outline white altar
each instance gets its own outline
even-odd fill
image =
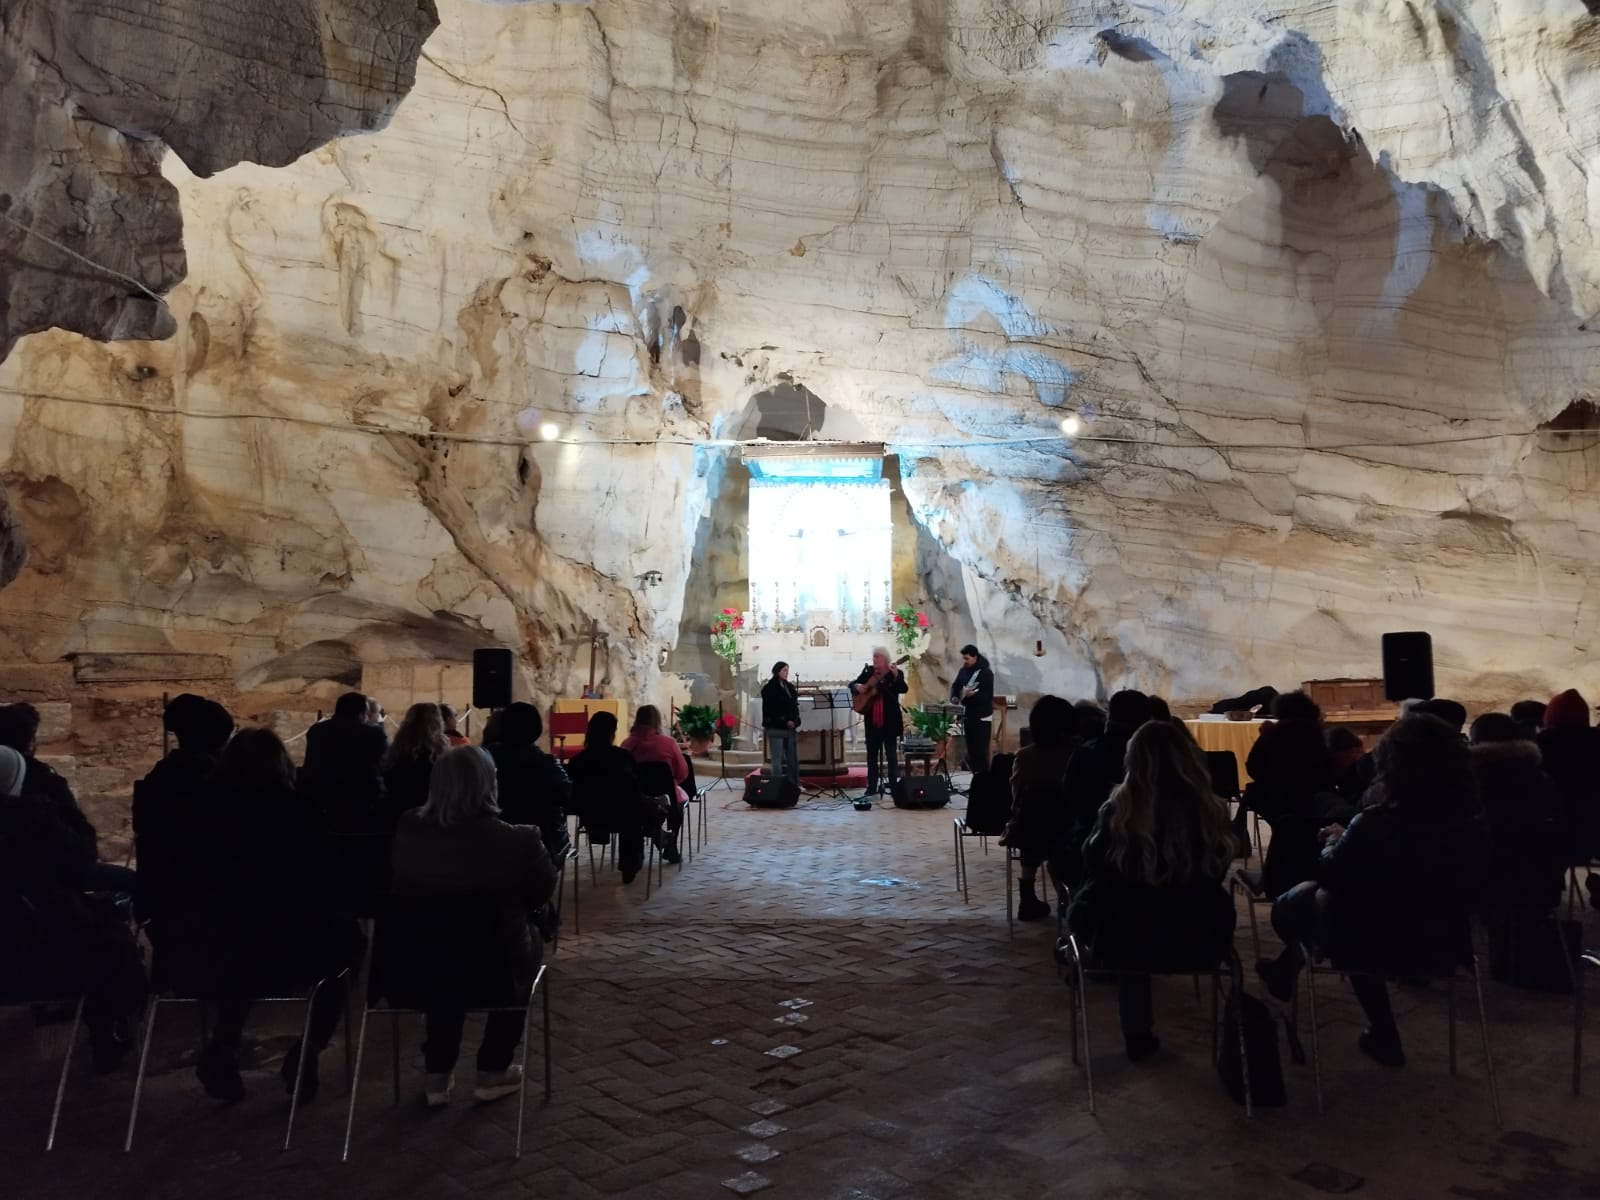
[[[745,728],[752,736],[761,729],[762,711],[759,692],[769,679],[772,665],[780,660],[790,664],[790,682],[801,688],[848,686],[870,662],[874,646],[889,647],[893,653],[889,614],[880,614],[875,622],[854,618],[855,629],[846,627],[852,620],[848,614],[808,612],[795,628],[759,628],[761,613],[746,613],[745,668],[738,680],[740,708]],[[845,737],[853,742],[856,736],[853,721]]]

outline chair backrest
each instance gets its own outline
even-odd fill
[[[333,833],[328,835],[336,870],[339,899],[343,909],[359,917],[373,917],[380,911],[390,890],[391,876],[390,858],[393,839],[393,833]]]
[[[675,796],[675,784],[671,769],[666,763],[656,762],[642,762],[637,764],[637,772],[641,790],[646,796]]]
[[[416,895],[392,894],[376,921],[369,986],[369,1002],[414,1009],[462,1009],[515,1006],[525,999],[526,989],[519,977],[521,965],[515,958],[505,898],[492,894]]]
[[[1225,800],[1234,800],[1241,794],[1238,760],[1235,753],[1230,750],[1204,750],[1209,769],[1214,793]]]
[[[571,712],[552,712],[547,723],[548,732],[552,738],[582,737],[586,734],[590,716],[586,709],[581,711]]]

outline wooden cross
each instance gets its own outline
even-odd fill
[[[584,698],[600,698],[600,694],[596,688],[597,651],[602,643],[607,641],[608,635],[600,630],[597,618],[591,618],[589,635],[590,649],[589,678],[584,693]]]

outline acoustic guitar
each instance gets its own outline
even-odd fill
[[[884,676],[878,675],[867,681],[862,685],[860,691],[853,693],[851,704],[853,711],[861,715],[865,715],[877,693],[878,683]],[[913,655],[907,654],[894,661],[891,665],[895,667],[899,667],[910,661]]]

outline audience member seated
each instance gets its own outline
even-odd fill
[[[453,747],[470,744],[469,739],[458,730],[458,715],[452,706],[440,703],[439,708],[443,719],[445,736],[450,746]]]
[[[1355,769],[1365,752],[1362,740],[1355,732],[1344,726],[1334,725],[1325,730],[1325,742],[1333,774],[1335,789],[1351,806],[1359,808],[1366,785],[1358,777]]]
[[[308,799],[321,809],[332,831],[349,834],[390,832],[394,824],[384,802],[382,764],[388,740],[381,726],[369,720],[369,712],[376,703],[360,693],[350,692],[338,697],[332,717],[314,724],[307,732],[301,784]]]
[[[0,708],[0,746],[10,747],[23,756],[27,766],[22,794],[44,798],[53,806],[60,823],[82,843],[93,864],[87,886],[90,891],[132,893],[135,889],[135,871],[123,866],[99,861],[97,832],[80,808],[68,782],[51,767],[35,757],[37,748],[37,733],[41,720],[38,710],[29,703],[14,703]]]
[[[1315,874],[1321,846],[1317,831],[1331,824],[1348,821],[1356,810],[1335,789],[1334,767],[1326,745],[1321,710],[1305,692],[1299,691],[1278,694],[1272,702],[1274,720],[1264,723],[1247,759],[1246,769],[1252,780],[1244,792],[1244,804],[1271,827],[1272,835],[1257,890],[1274,897]]]
[[[1600,855],[1600,732],[1590,727],[1590,708],[1581,693],[1570,689],[1553,697],[1546,709],[1543,728],[1537,739],[1545,770],[1561,790],[1565,804],[1565,828],[1568,862],[1580,866]],[[1591,876],[1588,882],[1591,904],[1600,909],[1600,881]]]
[[[1406,1060],[1383,976],[1446,973],[1470,957],[1468,915],[1473,889],[1489,862],[1488,838],[1465,743],[1450,725],[1428,714],[1410,714],[1391,727],[1375,749],[1376,776],[1367,807],[1345,827],[1334,825],[1323,831],[1324,846],[1315,879],[1298,884],[1274,903],[1273,925],[1288,948],[1278,959],[1259,963],[1257,968],[1272,994],[1285,1001],[1293,995],[1303,945],[1311,945],[1349,977],[1369,1023],[1358,1040],[1361,1050],[1383,1065],[1402,1066]]]
[[[503,821],[496,797],[497,767],[481,748],[468,746],[449,750],[434,768],[427,804],[401,816],[391,855],[396,896],[498,898],[502,915],[500,926],[521,998],[528,996],[544,947],[529,918],[549,902],[557,884],[556,872],[539,830]],[[488,1101],[516,1092],[522,1073],[511,1062],[523,1032],[524,1016],[515,1012],[490,1013],[478,1052],[475,1098]],[[464,1012],[441,1009],[426,1012],[426,1103],[434,1108],[448,1102],[465,1020]],[[470,938],[474,931],[462,930],[462,938]]]
[[[1070,758],[1063,783],[1068,814],[1066,840],[1052,850],[1049,862],[1051,874],[1071,888],[1083,879],[1082,847],[1095,826],[1101,808],[1113,790],[1124,779],[1127,747],[1135,731],[1149,719],[1149,701],[1143,693],[1125,689],[1114,694],[1108,704],[1106,728],[1100,736],[1076,749]]]
[[[50,796],[25,791],[27,761],[15,748],[0,746],[0,952],[5,964],[0,1001],[37,1000],[85,996],[84,1012],[95,1069],[108,1073],[119,1064],[129,1044],[121,1026],[144,1002],[145,982],[139,951],[124,921],[109,902],[88,895],[96,865],[92,845],[86,844],[80,829],[64,820],[62,806]]]
[[[1222,883],[1236,851],[1224,802],[1213,794],[1209,769],[1200,751],[1169,722],[1150,721],[1139,726],[1126,747],[1126,775],[1101,810],[1084,849],[1085,879],[1066,912],[1069,929],[1086,945],[1090,965],[1103,970],[1181,972],[1213,968],[1230,954],[1236,911]],[[1140,1061],[1160,1048],[1153,1026],[1151,984],[1147,975],[1123,975],[1118,978],[1119,1014],[1129,1060]]]
[[[395,820],[402,812],[424,805],[428,800],[430,775],[435,763],[450,747],[440,706],[432,703],[417,703],[409,708],[382,760],[386,803]]]
[[[1485,713],[1472,722],[1470,731],[1471,763],[1489,827],[1492,846],[1490,867],[1478,900],[1486,910],[1518,913],[1544,913],[1560,903],[1564,885],[1566,850],[1563,834],[1564,803],[1560,790],[1544,772],[1538,745],[1511,716],[1501,713]]]
[[[1547,705],[1544,701],[1530,700],[1517,701],[1511,705],[1510,715],[1518,724],[1530,740],[1536,740],[1538,733],[1543,726]]]
[[[572,780],[574,803],[592,842],[603,843],[614,834],[619,837],[618,862],[624,883],[631,883],[644,861],[644,836],[658,834],[663,813],[642,794],[633,755],[614,743],[619,726],[615,714],[600,711],[589,718],[583,749],[566,764]]]
[[[1107,716],[1105,710],[1093,701],[1085,699],[1074,702],[1073,706],[1075,711],[1077,736],[1084,743],[1096,739],[1104,733],[1107,722]]]
[[[1148,697],[1150,707],[1150,720],[1157,720],[1170,723],[1174,718],[1169,704],[1165,698],[1152,695]]]
[[[1067,700],[1048,694],[1035,703],[1029,715],[1030,742],[1015,753],[1010,780],[1012,802],[1011,819],[1000,839],[1001,845],[1017,848],[1020,860],[1018,920],[1029,921],[1049,916],[1051,904],[1036,893],[1037,870],[1055,848],[1066,840],[1070,832],[1063,785],[1066,768],[1075,749],[1076,711]]]
[[[188,809],[206,801],[208,785],[219,755],[235,729],[233,719],[221,704],[192,693],[182,693],[168,702],[163,715],[164,729],[172,734],[177,745],[133,787],[132,818],[138,872],[135,894],[135,912],[145,924],[153,946],[159,947],[175,913],[181,909],[188,884],[182,874],[185,857],[178,842]]]
[[[1467,718],[1467,710],[1459,701],[1443,698],[1430,698],[1412,703],[1406,711],[1411,714],[1429,715],[1435,717],[1451,727],[1458,736],[1463,736]]]
[[[536,744],[543,731],[542,716],[532,704],[517,702],[500,711],[496,740],[486,746],[497,768],[499,806],[506,823],[537,826],[552,860],[558,860],[570,840],[566,817],[571,795],[571,782],[559,762]]]
[[[202,802],[186,808],[178,841],[186,860],[180,869],[190,891],[166,943],[160,949],[159,976],[181,993],[198,995],[216,1004],[214,1032],[197,1063],[197,1076],[208,1095],[231,1103],[245,1095],[237,1058],[244,1024],[254,997],[296,995],[327,977],[313,1004],[302,1099],[310,1100],[318,1089],[317,1056],[330,1040],[343,1010],[346,983],[331,978],[360,962],[362,943],[354,918],[338,911],[335,870],[321,814],[295,786],[293,766],[283,742],[270,729],[246,728],[235,734],[221,753]],[[300,1049],[298,1039],[283,1061],[285,1091],[292,1091]]]
[[[658,764],[670,778],[672,788],[666,818],[666,830],[657,838],[663,859],[670,863],[677,863],[681,856],[676,844],[676,836],[681,826],[683,807],[689,798],[685,788],[690,774],[688,764],[676,740],[662,731],[662,717],[659,709],[653,705],[644,705],[638,710],[629,737],[621,744],[640,768],[641,783],[647,795],[653,795],[648,764]]]

